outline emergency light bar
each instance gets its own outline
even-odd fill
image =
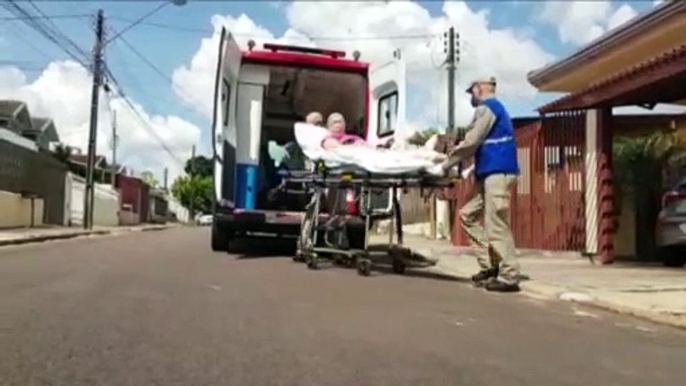
[[[329,56],[335,59],[339,58],[343,58],[347,55],[344,51],[340,51],[314,48],[288,45],[284,45],[268,43],[263,44],[264,49],[269,50],[273,52],[284,51],[292,52],[296,52]]]

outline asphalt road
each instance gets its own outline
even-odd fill
[[[490,294],[460,282],[378,273],[364,279],[351,270],[330,267],[316,272],[279,256],[242,257],[210,252],[208,229],[182,229],[0,249],[0,385],[230,385],[245,386],[292,385],[376,385],[557,385],[686,385],[686,335],[682,332],[599,311],[577,308],[571,304],[532,299],[520,294]]]

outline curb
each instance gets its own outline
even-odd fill
[[[563,287],[535,281],[533,280],[527,280],[521,284],[521,294],[531,298],[562,301],[585,305],[598,309],[623,315],[627,315],[650,322],[677,328],[682,330],[686,330],[686,318],[658,313],[606,301],[585,292],[576,291]],[[467,275],[434,268],[430,271],[458,279],[462,281],[471,279]]]
[[[21,245],[51,241],[65,240],[93,236],[118,235],[136,232],[143,232],[160,231],[174,228],[174,225],[159,225],[161,226],[141,227],[124,227],[119,229],[115,228],[111,229],[87,231],[79,231],[57,234],[31,236],[5,240],[0,240],[0,247]]]
[[[83,231],[49,235],[39,235],[6,240],[0,240],[0,247],[15,245],[19,245],[49,241],[62,240],[98,235],[108,235],[113,232],[110,230],[99,230],[97,231]]]

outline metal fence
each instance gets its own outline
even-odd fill
[[[47,224],[63,225],[66,219],[65,192],[65,183],[67,167],[48,153],[33,151],[0,139],[0,190],[8,191],[19,194],[35,196],[44,199],[44,209],[43,222]]]
[[[517,248],[530,248],[554,250],[567,250],[582,251],[585,245],[584,169],[585,139],[585,115],[580,112],[568,112],[527,123],[516,128],[517,156],[521,173],[517,183],[512,192],[510,216]],[[459,208],[474,194],[475,182],[471,179],[461,183],[458,187],[445,192],[445,197],[454,200],[455,206]],[[455,211],[453,223],[452,242],[458,245],[467,245],[468,241],[460,226],[459,212]]]

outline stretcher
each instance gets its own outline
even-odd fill
[[[410,189],[428,189],[447,188],[453,186],[460,177],[437,177],[421,171],[399,174],[387,174],[371,173],[356,166],[346,165],[333,168],[327,167],[322,161],[316,161],[312,171],[282,171],[283,186],[301,186],[312,196],[302,219],[300,235],[298,239],[295,261],[305,262],[310,269],[317,269],[323,261],[327,260],[350,267],[356,267],[358,274],[369,277],[374,262],[381,256],[386,261],[389,257],[394,273],[402,274],[409,265],[418,266],[436,265],[403,246],[403,229],[401,204],[398,195],[399,191]],[[340,207],[349,191],[357,193],[357,201],[360,212],[356,220],[362,220],[364,227],[364,240],[362,244],[351,246],[348,239],[348,228],[351,218],[346,209]],[[373,220],[380,217],[390,219],[392,225],[387,244],[371,245],[369,238]],[[374,195],[390,191],[390,210],[376,211],[372,204]],[[335,198],[327,217],[322,216],[322,199],[333,194]]]

